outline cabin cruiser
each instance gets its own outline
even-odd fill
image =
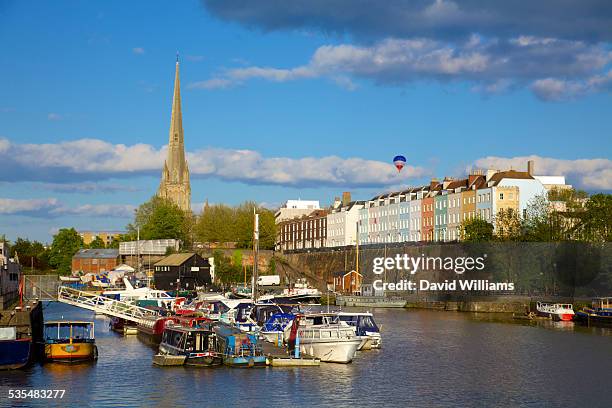
[[[174,325],[170,324],[165,327],[159,347],[159,355],[183,356],[184,360],[184,364],[189,366],[206,367],[218,366],[223,364],[223,355],[217,351],[217,338],[211,326],[185,327],[181,325]]]
[[[356,335],[361,338],[365,339],[364,343],[360,346],[359,350],[369,350],[375,348],[381,348],[382,342],[380,331],[374,320],[373,314],[369,312],[345,312],[341,311],[335,313],[339,321],[345,322],[349,325],[355,328]]]
[[[283,339],[284,332],[287,326],[291,324],[295,316],[290,313],[281,313],[275,313],[271,315],[261,328],[260,335],[267,341],[275,344],[282,343]]]
[[[569,321],[573,320],[575,314],[573,308],[573,304],[547,303],[537,301],[536,306],[537,314],[544,317],[549,317],[557,321]]]
[[[153,289],[146,287],[135,288],[125,276],[123,280],[125,286],[125,290],[106,290],[101,294],[104,296],[115,300],[126,301],[135,303],[140,300],[157,300],[159,306],[168,308],[172,306],[177,298],[172,297],[166,292],[162,290]]]
[[[285,330],[286,341],[290,349],[298,347],[301,353],[310,355],[319,358],[322,362],[350,363],[353,359],[357,350],[364,340],[356,336],[354,327],[349,326],[346,322],[341,321],[333,322],[333,315],[327,314],[313,314],[311,315],[297,315],[290,326]]]

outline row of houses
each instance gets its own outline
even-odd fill
[[[375,196],[368,200],[352,201],[349,193],[344,193],[342,199],[338,198],[330,208],[322,209],[308,201],[309,208],[300,205],[300,200],[291,200],[291,213],[284,206],[276,213],[277,231],[277,250],[295,250],[326,247],[338,247],[358,244],[434,241],[460,241],[460,226],[466,220],[481,218],[495,225],[495,218],[500,210],[507,210],[525,218],[529,204],[535,197],[545,194],[549,189],[570,188],[563,176],[539,176],[534,174],[534,162],[529,160],[526,171],[508,170],[473,171],[464,179],[445,178],[441,181],[434,179],[426,185]]]

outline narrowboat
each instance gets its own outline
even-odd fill
[[[158,355],[181,356],[185,356],[183,365],[199,367],[211,367],[223,365],[223,357],[217,350],[217,339],[215,334],[210,327],[186,327],[176,324],[172,324],[165,327],[159,347]]]
[[[588,325],[612,327],[612,297],[593,298],[591,307],[585,307],[576,313],[576,320],[577,320]]]
[[[223,363],[228,366],[233,367],[262,367],[266,366],[266,358],[255,334],[244,332],[237,327],[222,323],[218,323],[213,329],[217,338],[217,350],[223,357]]]
[[[42,356],[42,351],[41,347],[43,340],[43,315],[41,302],[32,302],[23,307],[17,307],[11,310],[0,310],[0,370],[18,369],[40,360]]]
[[[573,320],[575,314],[573,308],[573,304],[547,303],[537,301],[536,306],[536,311],[539,316],[548,317],[556,321],[569,321]]]
[[[138,334],[138,332],[136,323],[128,321],[124,319],[116,317],[111,317],[111,320],[109,324],[111,330],[112,330],[125,336],[128,335],[134,335]]]
[[[207,327],[212,322],[211,319],[205,317],[189,316],[175,316],[155,317],[151,316],[140,320],[137,326],[138,336],[148,342],[154,344],[160,344],[165,327],[171,324],[179,325],[188,328],[196,328]]]
[[[355,328],[356,335],[366,340],[360,347],[359,350],[367,350],[375,348],[378,349],[382,347],[382,340],[380,331],[374,320],[373,314],[369,312],[336,312],[339,321],[342,321]]]
[[[95,342],[94,323],[89,321],[50,321],[44,323],[45,351],[45,360],[53,362],[75,363],[98,360],[98,351]]]

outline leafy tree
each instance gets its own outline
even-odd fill
[[[66,275],[71,273],[71,260],[75,253],[84,246],[82,238],[74,228],[65,228],[60,230],[53,238],[53,242],[50,249],[49,263],[56,269],[59,274]]]
[[[15,243],[11,247],[11,256],[15,256],[17,254],[22,265],[27,266],[34,266],[35,269],[40,270],[49,270],[49,252],[42,243],[35,241],[30,241],[26,239],[18,238]]]
[[[470,242],[487,242],[493,240],[493,230],[494,228],[492,224],[480,218],[476,218],[472,219],[463,221],[460,228],[463,241]]]
[[[89,248],[104,248],[106,247],[104,242],[100,236],[96,236],[96,238],[91,242],[88,245]]]
[[[498,239],[503,240],[515,241],[520,239],[522,230],[521,227],[521,220],[518,213],[511,208],[499,210],[495,217],[495,227],[496,229],[495,234]]]
[[[593,242],[608,242],[612,241],[612,195],[608,194],[595,194],[588,200],[585,206],[585,213],[583,217],[584,227],[586,238]]]
[[[192,221],[192,217],[183,211],[175,204],[171,201],[154,196],[148,202],[144,203],[137,209],[135,217],[134,224],[128,225],[128,232],[132,237],[136,236],[137,228],[140,228],[140,239],[150,240],[159,239],[176,239],[187,242],[190,237],[190,229]]]
[[[195,229],[196,235],[199,241],[206,242],[232,242],[236,241],[235,221],[236,212],[234,208],[221,204],[217,204],[210,206],[205,206],[196,224]]]

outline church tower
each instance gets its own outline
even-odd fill
[[[162,172],[162,177],[157,195],[162,198],[165,198],[173,202],[180,208],[185,211],[190,211],[191,197],[191,193],[189,171],[185,155],[180,92],[179,65],[178,55],[177,57],[171,118],[169,137],[168,152]]]

